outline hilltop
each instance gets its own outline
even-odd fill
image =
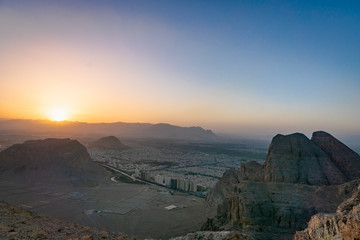
[[[94,162],[90,157],[85,147],[76,140],[66,139],[54,139],[51,138],[43,140],[33,140],[27,141],[21,144],[16,144],[0,152],[0,170],[2,177],[14,178],[22,181],[33,182],[44,182],[48,183],[52,182],[76,185],[97,185],[108,174],[105,170]]]
[[[122,143],[119,139],[114,136],[108,136],[99,139],[95,141],[90,143],[89,146],[91,148],[103,149],[108,150],[121,150],[128,149],[128,147]]]

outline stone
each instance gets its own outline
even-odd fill
[[[264,165],[255,162],[241,163],[239,169],[227,171],[212,190],[208,192],[207,201],[210,205],[217,204],[217,216],[209,220],[203,226],[203,230],[211,230],[206,228],[234,231],[235,230],[251,235],[256,239],[291,239],[296,231],[306,228],[308,222],[314,214],[322,213],[330,219],[331,213],[336,211],[340,203],[349,198],[360,183],[360,179],[356,177],[357,168],[348,172],[343,171],[337,164],[337,154],[331,154],[326,145],[317,140],[312,141],[300,132],[288,135],[276,135],[271,142],[266,160]],[[345,153],[344,158],[351,157],[342,162],[353,162],[354,155],[342,149]],[[335,229],[335,221],[328,224]],[[348,205],[344,209],[352,209],[352,205]],[[352,182],[350,176],[355,176]]]
[[[345,182],[346,178],[343,174],[332,161],[328,155],[321,148],[311,141],[304,135],[299,133],[298,133],[287,135],[288,136],[278,135],[274,137],[271,143],[265,165],[265,174],[264,178],[266,182],[277,182],[296,183],[314,185],[326,185],[341,184]]]
[[[313,133],[311,140],[321,148],[325,152],[328,154],[334,163],[343,174],[347,180],[352,180],[360,178],[360,156],[356,152],[352,150],[344,144],[328,133],[322,131],[318,131]]]
[[[360,185],[351,197],[339,205],[336,212],[337,213],[327,214],[322,213],[312,216],[310,222],[309,220],[308,226],[305,230],[296,232],[294,239],[297,240],[309,240],[322,239],[347,240],[360,239]]]

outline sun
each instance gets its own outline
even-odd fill
[[[68,116],[68,111],[66,109],[60,108],[55,108],[51,110],[49,116],[52,121],[63,121],[67,120]]]

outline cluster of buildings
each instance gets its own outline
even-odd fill
[[[149,182],[151,182],[171,188],[175,190],[179,190],[189,192],[202,192],[207,190],[207,188],[203,186],[197,184],[191,181],[189,181],[182,179],[172,177],[168,176],[160,175],[159,174],[155,175],[151,172],[145,171],[139,171],[135,173],[135,176],[140,178]]]

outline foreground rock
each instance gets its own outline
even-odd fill
[[[190,233],[185,236],[181,236],[169,239],[172,240],[198,240],[202,239],[213,240],[252,240],[254,239],[250,236],[239,232],[233,231],[216,231],[218,232],[210,231],[197,231],[199,232]]]
[[[80,239],[84,240],[91,239],[118,239],[128,240],[133,239],[127,236],[104,231],[100,231],[92,228],[59,220],[54,218],[43,216],[16,206],[4,202],[0,202],[0,239]]]
[[[360,239],[360,188],[358,188],[356,192],[352,196],[352,197],[345,201],[340,205],[335,213],[330,214],[326,214],[322,213],[314,215],[309,222],[307,228],[303,231],[296,233],[294,239],[297,240],[309,240],[322,239],[347,240]]]
[[[0,173],[3,178],[9,178],[26,182],[39,182],[88,186],[94,186],[101,182],[108,173],[100,166],[95,163],[90,157],[85,147],[75,140],[67,139],[47,139],[43,140],[33,140],[20,144],[16,144],[0,152]]]
[[[330,135],[322,132],[314,134],[314,141],[299,133],[288,135],[278,135],[273,138],[264,166],[254,162],[242,163],[239,169],[227,171],[214,188],[208,193],[207,200],[210,205],[218,205],[218,213],[216,217],[207,221],[203,226],[203,230],[237,230],[251,234],[256,239],[290,239],[296,231],[304,229],[312,215],[319,213],[330,213],[335,211],[339,204],[351,196],[352,192],[356,190],[360,182],[360,176],[356,166],[360,163],[360,157]],[[339,151],[332,151],[326,142],[335,143]],[[320,136],[326,136],[326,140],[320,140]],[[341,152],[346,152],[342,159]]]

